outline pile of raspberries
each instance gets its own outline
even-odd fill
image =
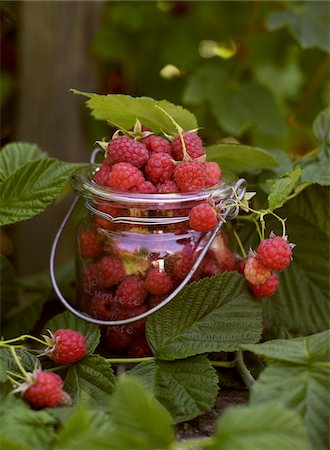
[[[83,260],[83,270],[80,286],[80,307],[94,318],[105,320],[120,320],[137,316],[156,306],[174,290],[186,276],[201,252],[206,239],[202,233],[213,230],[220,219],[215,207],[207,201],[197,202],[189,208],[167,210],[151,211],[153,215],[158,213],[160,217],[186,216],[189,220],[167,225],[151,226],[112,222],[96,214],[91,215],[92,219],[81,225],[78,242],[80,256]],[[99,185],[136,194],[165,194],[201,191],[223,183],[221,170],[216,162],[205,162],[205,153],[201,139],[193,132],[184,132],[171,141],[152,133],[140,141],[124,135],[116,136],[106,145],[105,157],[101,166],[93,175],[93,182]],[[145,320],[141,319],[126,325],[103,327],[103,344],[111,355],[138,357],[151,355],[151,351],[145,336]],[[222,231],[209,250],[193,277],[194,281],[226,271],[241,270],[242,262],[237,265],[236,259],[228,244],[228,236]],[[128,205],[119,205],[109,202],[101,202],[96,205],[97,209],[114,217],[135,215],[137,210],[130,210]],[[152,247],[151,233],[157,234],[158,248]],[[256,284],[259,290],[268,276]],[[255,294],[255,287],[250,288],[257,298],[263,295]],[[150,214],[142,208],[138,214]],[[245,275],[250,284],[256,285]]]

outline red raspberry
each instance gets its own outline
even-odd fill
[[[110,216],[115,217],[114,218],[118,216],[125,215],[127,210],[126,210],[119,208],[114,207],[107,203],[102,203],[96,208],[100,211],[110,215]],[[96,214],[95,213],[94,218],[96,225],[104,229],[113,230],[119,225],[115,223]]]
[[[105,165],[104,165],[100,168],[94,173],[93,177],[93,181],[98,184],[104,186],[110,186],[110,177],[111,169],[109,166]]]
[[[174,170],[174,165],[172,161],[171,156],[166,153],[153,153],[150,157],[145,167],[145,173],[148,179],[154,183],[163,182],[172,178]]]
[[[217,257],[218,263],[220,268],[220,272],[230,271],[234,271],[236,266],[235,261],[235,256],[232,252],[228,247],[224,246],[218,254]]]
[[[111,315],[109,315],[108,320],[119,320],[126,319],[138,316],[146,312],[148,308],[145,304],[131,308],[127,308],[123,306],[118,303],[115,303],[112,308]],[[109,330],[120,330],[132,336],[140,336],[145,332],[145,328],[146,318],[143,318],[136,321],[127,324],[111,326]]]
[[[138,168],[139,168],[145,165],[149,157],[148,151],[144,144],[126,136],[120,136],[110,141],[107,148],[106,159],[112,163],[124,162],[129,163]]]
[[[197,158],[205,154],[202,142],[200,138],[195,134],[191,132],[185,132],[182,134],[188,155],[193,159]],[[172,143],[172,153],[175,160],[181,161],[183,158],[183,151],[181,138],[178,134],[174,139]]]
[[[95,259],[101,257],[103,253],[103,243],[98,234],[91,230],[80,231],[79,238],[79,246],[80,256],[85,259]]]
[[[184,162],[179,164],[175,169],[174,174],[174,178],[179,191],[185,192],[190,191],[203,189],[205,187],[205,183],[204,170],[203,163],[197,162],[191,161],[193,162]]]
[[[170,155],[172,154],[171,144],[165,139],[160,136],[155,135],[151,135],[149,136],[143,140],[143,142],[149,152],[160,153],[166,153]]]
[[[123,328],[119,326],[113,327],[108,327],[108,329],[105,341],[105,345],[108,350],[116,354],[121,353],[126,350],[131,341],[133,336],[129,333]]]
[[[95,295],[90,301],[88,306],[89,312],[92,317],[104,320],[108,320],[111,313],[111,309],[114,302],[114,297],[113,293],[105,291],[98,291]]]
[[[270,296],[274,295],[277,289],[278,289],[279,283],[278,275],[277,274],[273,272],[269,278],[262,284],[258,285],[254,285],[250,283],[249,282],[249,287],[251,290],[255,298],[269,297]]]
[[[119,285],[116,292],[116,300],[122,305],[129,307],[134,307],[143,304],[147,296],[147,290],[143,282],[138,276],[134,275],[130,275],[123,280]]]
[[[151,296],[149,299],[149,307],[152,308],[154,307],[163,301],[165,297],[163,296]]]
[[[117,189],[124,190],[129,190],[130,188],[137,187],[145,181],[144,177],[141,171],[130,163],[121,162],[115,164],[112,168],[109,178],[110,186]]]
[[[167,180],[162,183],[159,183],[156,185],[157,193],[165,194],[170,193],[174,193],[178,192],[178,190],[175,182],[171,180]]]
[[[285,269],[290,263],[292,258],[292,249],[286,238],[280,237],[273,234],[270,238],[262,241],[259,245],[257,251],[257,256],[260,262],[264,265],[269,268],[277,271],[281,271]]]
[[[251,284],[258,285],[263,284],[271,275],[270,269],[261,264],[255,256],[249,256],[246,261],[244,272],[245,277]]]
[[[222,174],[220,168],[216,162],[205,162],[201,164],[203,164],[204,170],[205,183],[205,187],[211,187],[217,184],[221,181]]]
[[[32,374],[33,381],[31,385],[26,389],[24,393],[24,397],[29,403],[32,407],[37,409],[41,408],[50,407],[55,407],[60,405],[65,394],[62,389],[63,382],[60,376],[52,372],[48,372],[37,370]]]
[[[138,186],[139,187],[134,187],[129,190],[132,192],[136,192],[140,193],[151,194],[156,193],[156,187],[149,181],[145,181]]]
[[[150,293],[154,295],[165,295],[169,293],[173,287],[173,283],[171,278],[165,271],[161,271],[157,268],[151,268],[148,273],[145,282],[147,288]]]
[[[214,229],[218,222],[217,215],[214,209],[207,203],[202,203],[193,207],[189,214],[189,221],[191,228],[197,231],[201,232],[205,232],[210,231]]]
[[[197,255],[194,247],[190,245],[185,245],[181,251],[172,256],[168,260],[168,270],[172,278],[176,281],[182,281],[187,275],[196,260],[198,255]]]
[[[99,281],[98,283],[99,275],[98,277],[99,272],[98,265],[97,263],[92,263],[85,267],[83,276],[82,281],[82,286],[83,290],[86,294],[93,295],[95,293],[99,286]]]
[[[106,256],[99,262],[98,267],[99,285],[103,287],[110,287],[118,283],[123,280],[126,274],[125,268],[122,262],[119,258],[111,256]]]
[[[145,336],[140,336],[132,341],[129,346],[127,350],[127,355],[131,357],[143,357],[152,356],[152,353],[148,343]]]
[[[209,277],[215,275],[220,272],[220,267],[219,265],[216,257],[212,251],[211,252],[209,251],[204,257],[199,267],[199,273],[200,271],[202,277]]]
[[[86,344],[85,337],[78,332],[70,329],[59,329],[53,334],[54,345],[49,355],[56,363],[61,364],[71,364],[76,362],[80,360],[85,357],[86,351]]]
[[[244,275],[244,272],[246,263],[246,259],[244,259],[240,261],[237,266],[237,270],[240,274]]]

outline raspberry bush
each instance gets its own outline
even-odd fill
[[[146,319],[109,328],[86,322],[67,312],[53,314],[59,305],[47,275],[16,279],[14,266],[8,258],[1,257],[3,324],[0,346],[0,381],[2,388],[3,448],[81,448],[83,443],[86,448],[254,448],[326,448],[328,363],[329,337],[326,298],[328,293],[327,260],[328,233],[325,214],[329,182],[318,176],[328,150],[329,111],[322,112],[314,123],[314,131],[319,143],[318,150],[298,160],[283,163],[283,154],[238,144],[216,144],[209,147],[198,138],[198,125],[193,113],[165,102],[121,96],[120,107],[113,95],[84,94],[95,118],[115,123],[118,131],[100,146],[106,151],[99,170],[94,172],[94,182],[113,189],[122,189],[130,195],[182,192],[189,193],[223,183],[231,184],[240,174],[246,178],[249,190],[243,199],[237,199],[240,214],[233,220],[226,219],[225,214],[230,205],[208,199],[189,211],[181,211],[195,233],[207,236],[220,221],[223,227],[214,247],[206,256],[189,284],[170,302]],[[173,230],[182,234],[182,247],[171,255],[162,267],[156,265],[154,255],[147,260],[128,248],[119,250],[106,236],[116,230],[116,224],[98,216],[90,229],[80,232],[77,241],[85,264],[80,289],[88,304],[90,316],[104,320],[117,320],[134,317],[157,305],[183,280],[198,257],[198,251],[186,240],[179,221]],[[7,171],[1,171],[2,226],[26,219],[40,212],[59,195],[67,178],[78,167],[52,160],[33,145],[13,143],[3,149],[0,159]],[[212,437],[176,442],[173,424],[185,423],[210,411],[227,385],[249,389],[249,405],[229,408],[220,418]],[[76,278],[69,264],[59,275],[61,287],[73,303],[72,281]],[[114,218],[129,214],[129,207],[99,204],[99,210],[107,212]],[[147,230],[137,223],[134,230],[148,240]],[[101,335],[114,352],[107,354],[100,343]],[[23,172],[33,174],[33,183],[22,177]]]

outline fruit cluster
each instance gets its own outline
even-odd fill
[[[202,190],[223,184],[221,170],[216,162],[205,162],[205,153],[201,139],[193,132],[182,132],[170,140],[154,134],[149,130],[144,130],[136,139],[116,133],[110,142],[102,145],[105,150],[105,156],[101,166],[93,175],[93,182],[109,188],[137,194],[157,194],[157,206],[152,208],[141,205],[137,195],[137,205],[132,208],[113,202],[98,201],[95,206],[98,211],[108,214],[114,219],[121,217],[128,219],[154,216],[165,219],[158,225],[140,225],[128,220],[124,223],[108,220],[98,214],[93,214],[80,228],[78,247],[83,263],[80,291],[80,306],[93,317],[104,320],[120,320],[140,315],[158,304],[179,285],[189,272],[201,251],[206,238],[202,233],[213,229],[218,221],[218,215],[214,206],[206,202],[190,202],[188,208],[184,203],[161,206],[158,194],[171,194]],[[137,357],[151,355],[145,336],[145,320],[142,319],[125,325],[103,328],[104,345],[110,353]],[[229,248],[227,236],[223,232],[204,259],[193,279],[195,280],[221,272],[235,269],[235,257]]]
[[[271,232],[269,239],[262,240],[258,247],[256,252],[250,251],[248,257],[241,262],[238,269],[245,277],[248,282],[249,287],[255,297],[258,298],[266,297],[274,295],[279,285],[279,280],[276,272],[280,272],[290,265],[292,257],[292,249],[294,245],[287,242],[287,238],[278,236]]]

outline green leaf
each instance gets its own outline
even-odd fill
[[[314,121],[313,126],[313,130],[314,134],[320,142],[322,144],[327,145],[325,146],[330,146],[330,107],[328,107],[328,108],[320,112]]]
[[[70,395],[75,403],[85,399],[92,405],[98,408],[108,408],[109,400],[114,388],[116,380],[113,372],[109,364],[104,358],[98,355],[91,355],[86,357],[81,361],[71,366],[68,370],[65,380],[64,388]]]
[[[327,449],[328,439],[327,439],[329,415],[328,400],[330,373],[330,368],[317,363],[305,365],[282,363],[278,362],[267,367],[261,374],[258,380],[253,387],[251,399],[253,403],[261,403],[266,402],[272,397],[285,406],[293,409],[300,415],[304,422],[307,433],[313,448],[322,449]]]
[[[170,418],[167,412],[157,401],[144,387],[140,381],[132,377],[125,376],[119,380],[115,393],[112,398],[111,403],[112,418],[118,439],[118,448],[151,449],[161,449],[168,448],[173,438],[173,431]]]
[[[309,158],[303,166],[303,171],[301,179],[302,183],[313,183],[318,184],[322,186],[330,186],[330,145],[325,145],[319,148],[313,158]]]
[[[54,420],[49,414],[43,411],[33,411],[25,404],[20,400],[16,399],[12,396],[8,396],[1,405],[0,413],[1,425],[1,432],[3,437],[14,445],[17,442],[20,446],[11,448],[25,448],[33,450],[44,450],[45,448],[49,448],[54,436],[54,429],[53,431]]]
[[[273,340],[260,344],[248,344],[242,345],[242,349],[250,351],[260,356],[273,360],[298,364],[307,364],[320,360],[324,360],[330,356],[330,330],[326,330],[326,331],[309,336],[286,340]]]
[[[277,166],[276,159],[268,152],[260,148],[233,144],[216,144],[206,148],[207,158],[209,160],[216,161],[222,169],[226,169],[238,174],[250,171],[253,171],[263,169],[269,169]]]
[[[13,439],[9,438],[9,439],[5,437],[0,435],[0,448],[6,450],[27,450],[27,447]]]
[[[245,281],[241,275],[232,272],[228,272],[193,283],[183,289],[171,302],[148,318],[146,327],[148,340],[156,357],[167,360],[172,360],[212,351],[233,351],[239,348],[239,344],[259,342],[261,334],[261,303],[253,300],[247,288]]]
[[[4,179],[11,175],[22,166],[31,161],[40,159],[47,158],[47,153],[43,152],[38,145],[24,142],[14,142],[4,146],[1,151],[0,156],[0,182],[4,181]]]
[[[307,450],[309,447],[304,428],[299,417],[293,412],[274,402],[269,402],[262,405],[232,407],[225,412],[218,422],[212,445],[206,447],[218,450],[282,450]]]
[[[327,2],[317,1],[303,1],[289,11],[276,11],[272,12],[267,21],[267,27],[272,31],[281,28],[285,26],[288,27],[293,36],[303,48],[311,48],[316,47],[329,53],[329,35],[328,31],[329,19],[329,10]]]
[[[81,165],[70,163],[66,163],[50,158],[42,158],[26,163],[5,179],[0,185],[0,212],[1,214],[0,225],[6,225],[28,219],[44,211],[57,197],[61,192],[73,171]]]
[[[180,126],[185,130],[190,130],[198,127],[195,116],[190,112],[180,106],[177,106],[165,100],[157,101],[148,97],[134,97],[119,94],[115,95],[101,95],[88,93],[72,90],[74,93],[84,95],[90,99],[85,104],[92,110],[92,114],[96,119],[108,121],[115,125],[128,130],[133,127],[138,118],[142,124],[151,128],[156,132],[165,132],[171,134],[177,134],[177,131],[171,121],[163,112],[155,107],[159,106],[169,113]]]
[[[272,298],[263,300],[264,320],[266,331],[273,337],[282,337],[314,334],[329,328],[328,318],[330,314],[329,303],[329,230],[328,219],[329,189],[315,186],[311,186],[305,190],[297,197],[289,202],[286,209],[280,215],[288,217],[287,226],[290,242],[294,242],[296,246],[293,250],[293,261],[289,267],[280,274],[280,284],[277,292]]]
[[[38,358],[33,355],[25,349],[16,349],[16,353],[24,369],[29,372],[33,372],[34,369],[40,365]],[[11,353],[10,349],[6,348],[0,348],[0,359],[7,370],[9,370],[21,374],[20,370],[17,365]]]
[[[296,185],[301,175],[301,170],[298,165],[294,170],[284,175],[280,178],[276,180],[270,180],[269,183],[271,186],[271,191],[268,197],[268,201],[269,207],[272,211],[281,207],[286,202],[287,198],[292,191]]]
[[[85,337],[87,350],[88,353],[93,353],[99,343],[100,339],[100,331],[98,326],[92,323],[83,320],[77,317],[67,310],[66,312],[57,315],[47,322],[45,326],[45,330],[49,329],[54,332],[59,328],[70,329],[77,331]]]
[[[176,423],[193,419],[208,411],[213,407],[218,391],[218,378],[216,373],[210,362],[205,355],[170,362],[160,361],[149,361],[140,364],[130,371],[129,373],[142,379],[155,396],[167,409]]]

